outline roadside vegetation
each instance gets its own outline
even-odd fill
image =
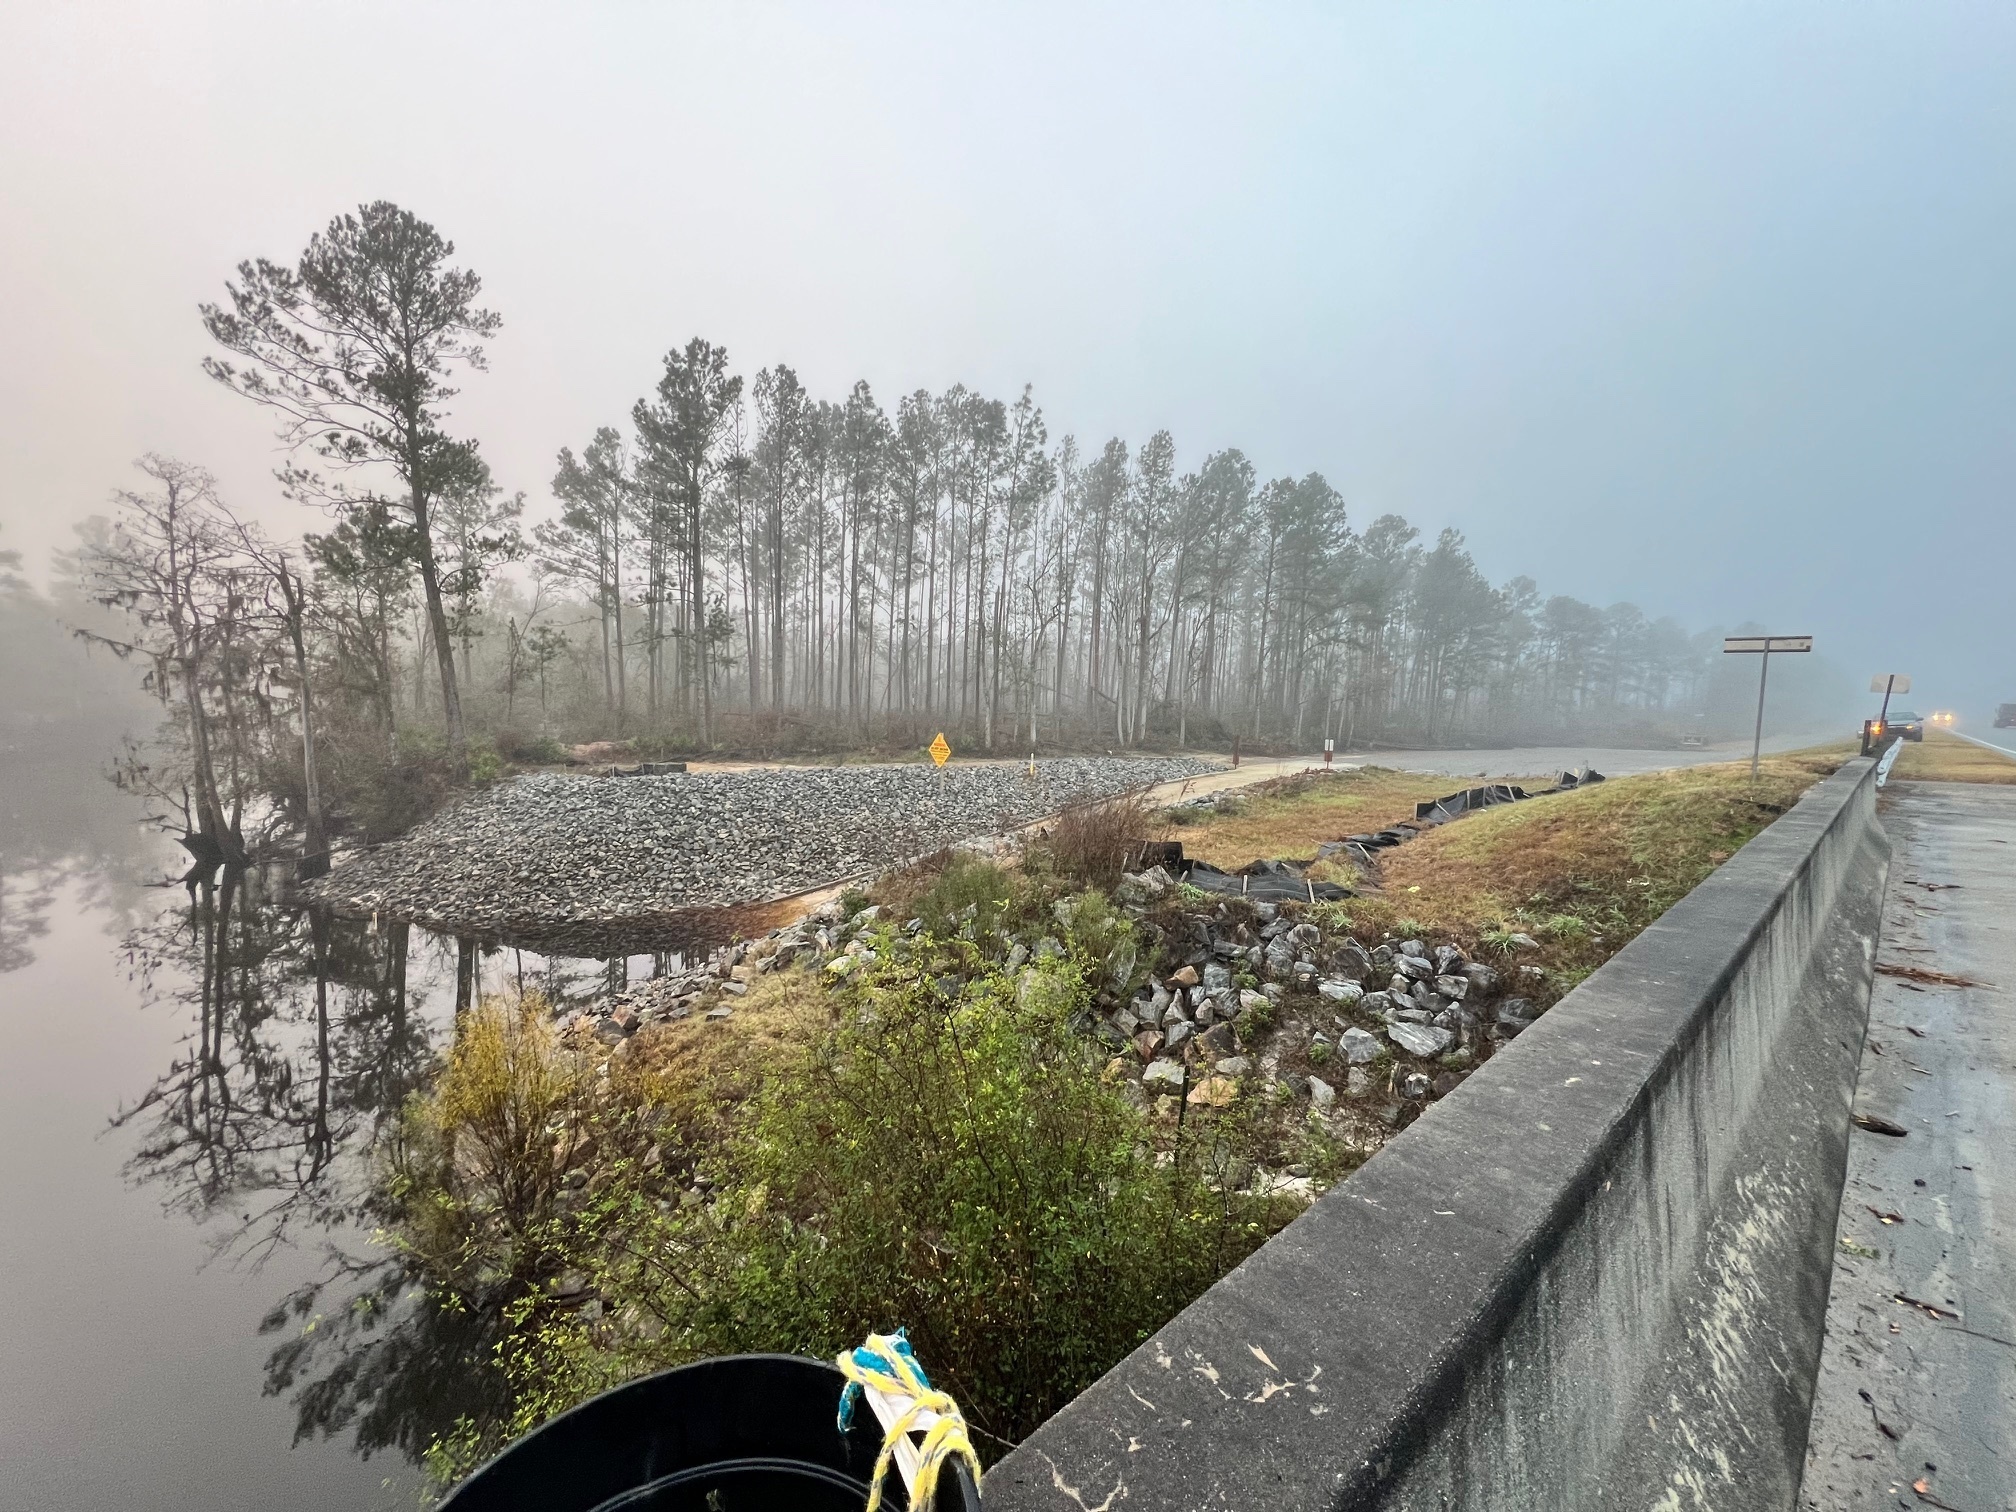
[[[687,1016],[617,1033],[591,1013],[556,1014],[536,996],[486,1002],[468,1012],[438,1078],[409,1103],[382,1157],[378,1221],[440,1310],[495,1319],[494,1378],[508,1410],[436,1438],[428,1460],[443,1484],[557,1411],[636,1374],[719,1353],[772,1349],[826,1356],[871,1331],[904,1325],[996,1457],[1417,1116],[1839,763],[1826,751],[1771,759],[1754,788],[1742,764],[1631,778],[1464,817],[1393,850],[1342,904],[1260,906],[1121,871],[1122,857],[1167,821],[1133,801],[1083,809],[1004,859],[945,852],[721,959],[730,979]],[[1410,812],[1418,779],[1360,770],[1272,784],[1166,831],[1226,863],[1292,853]],[[1444,1049],[1414,1054],[1381,998],[1387,965],[1418,949],[1476,988],[1436,1020]],[[1131,1030],[1151,993],[1182,1002],[1200,940],[1230,966],[1217,993],[1191,987],[1192,1022]],[[1346,1065],[1351,1030],[1378,1054]]]
[[[1928,729],[1923,742],[1906,742],[1892,771],[1894,781],[1960,782],[1999,784],[2016,784],[2016,759],[1997,751],[1990,750],[1942,730]]]
[[[1134,926],[1098,894],[1057,875],[946,856],[904,881],[914,932],[852,898],[846,971],[794,966],[758,973],[727,1014],[653,1026],[611,1050],[583,1027],[561,1028],[538,999],[487,1002],[468,1014],[437,1082],[409,1104],[384,1162],[380,1222],[441,1307],[495,1313],[503,1330],[494,1361],[513,1410],[436,1440],[429,1465],[444,1483],[558,1410],[633,1375],[714,1354],[772,1349],[827,1357],[872,1331],[905,1324],[933,1373],[959,1398],[991,1459],[1069,1399],[1300,1209],[1301,1201],[1243,1190],[1222,1178],[1249,1137],[1242,1110],[1205,1108],[1161,1129],[1123,1092],[1082,1027],[1098,993],[1146,969]]]
[[[1541,942],[1532,962],[1548,971],[1538,996],[1548,1002],[1602,963],[1847,758],[1826,749],[1767,758],[1754,785],[1746,761],[1612,779],[1594,788],[1543,797],[1465,817],[1388,853],[1380,869],[1380,894],[1359,908],[1369,926],[1390,928],[1399,918],[1497,953],[1511,933],[1524,933]]]
[[[1467,785],[1466,779],[1364,766],[1328,772],[1309,772],[1280,778],[1220,801],[1208,811],[1169,811],[1170,835],[1183,842],[1186,856],[1229,870],[1261,858],[1310,861],[1320,843],[1354,833],[1376,831],[1413,818],[1416,806]],[[1553,777],[1510,779],[1528,785],[1546,786]]]

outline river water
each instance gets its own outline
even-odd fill
[[[0,1512],[272,1512],[352,1512],[415,1507],[422,1483],[414,1460],[430,1435],[484,1404],[483,1339],[416,1304],[361,1206],[374,1140],[433,1063],[453,1020],[454,948],[418,934],[315,918],[279,903],[257,873],[175,884],[184,859],[86,759],[27,761],[0,757],[0,1272]],[[507,953],[485,971],[494,986],[519,967]]]

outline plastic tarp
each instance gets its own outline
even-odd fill
[[[1228,896],[1241,896],[1258,901],[1336,901],[1354,896],[1351,890],[1333,882],[1309,880],[1304,865],[1278,860],[1258,860],[1231,874],[1202,861],[1184,861],[1180,879],[1204,892]]]
[[[1416,805],[1415,819],[1417,826],[1434,826],[1476,810],[1550,794],[1569,791],[1606,780],[1602,774],[1586,767],[1561,773],[1554,787],[1535,794],[1513,784],[1495,783],[1471,788]],[[1348,837],[1354,842],[1372,837]],[[1398,841],[1384,840],[1377,843],[1392,844]],[[1381,833],[1390,836],[1394,830]]]
[[[1159,864],[1186,883],[1206,893],[1274,902],[1337,901],[1355,896],[1352,890],[1334,882],[1310,880],[1305,864],[1280,860],[1257,860],[1236,872],[1227,872],[1202,861],[1183,859],[1181,842],[1150,842],[1142,845],[1128,857],[1135,865]],[[1514,784],[1496,783],[1470,788],[1416,805],[1414,822],[1322,843],[1317,849],[1316,861],[1332,859],[1342,852],[1369,866],[1372,851],[1400,845],[1426,830],[1470,812],[1547,794],[1565,792],[1605,780],[1602,774],[1585,767],[1561,773],[1555,787],[1534,794]]]

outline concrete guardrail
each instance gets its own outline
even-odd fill
[[[1874,761],[1858,758],[1821,784],[1426,1115],[1020,1445],[987,1475],[984,1497],[992,1512],[1199,1509],[1789,1508],[1799,1489],[1889,848],[1875,813]]]

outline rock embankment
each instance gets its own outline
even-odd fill
[[[837,767],[684,774],[613,781],[554,774],[524,775],[472,796],[391,843],[347,861],[310,888],[312,898],[350,914],[382,916],[461,936],[526,943],[573,941],[581,954],[683,945],[679,937],[619,939],[624,925],[650,930],[682,915],[773,899],[878,870],[947,845],[1025,824],[1074,804],[1215,769],[1199,758],[1064,758],[1023,765]]]

